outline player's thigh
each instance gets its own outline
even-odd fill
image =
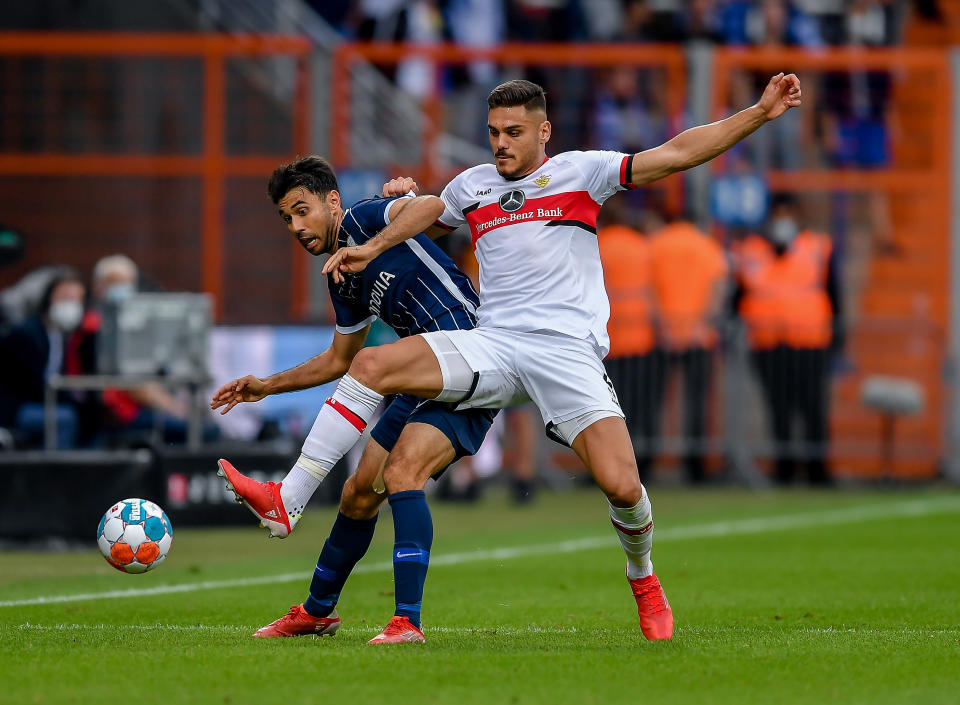
[[[422,489],[431,476],[447,467],[455,459],[455,448],[444,432],[432,425],[425,423],[413,422],[406,425],[397,442],[387,459],[384,469],[384,480],[388,494],[409,490]]]
[[[634,452],[627,428],[623,418],[618,416],[608,416],[595,421],[579,432],[570,445],[590,471],[598,485],[612,503],[618,506],[633,506],[642,498],[642,485],[639,479]]]
[[[349,369],[349,374],[363,384],[384,395],[405,393],[427,398],[436,397],[443,390],[443,378],[439,364],[431,348],[418,334],[389,344],[364,348],[356,355]]]
[[[386,497],[383,491],[383,469],[388,457],[388,451],[371,438],[365,448],[355,473],[349,477],[343,488],[339,510],[348,517],[356,519],[365,519],[373,517]],[[380,487],[377,491],[378,482]]]
[[[427,332],[421,336],[429,345],[441,369],[443,392],[435,397],[439,400],[455,404],[460,408],[503,408],[527,402],[529,398],[515,365],[517,338],[518,334],[508,331],[485,328],[464,330]]]

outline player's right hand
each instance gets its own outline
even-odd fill
[[[364,270],[369,262],[374,259],[378,254],[367,245],[358,245],[360,246],[342,247],[329,257],[322,269],[322,274],[331,274],[335,283],[343,283],[345,274],[356,273]]]
[[[420,190],[416,182],[412,177],[397,177],[388,182],[383,185],[382,194],[383,197],[395,197],[404,196],[412,191],[419,196]]]
[[[268,396],[266,385],[263,380],[251,375],[236,379],[224,385],[213,395],[210,406],[212,410],[226,406],[220,413],[225,414],[241,402],[256,402]]]

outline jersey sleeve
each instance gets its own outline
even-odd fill
[[[440,197],[445,207],[444,211],[435,224],[446,230],[451,231],[467,222],[462,212],[462,206],[460,200],[460,191],[462,188],[462,178],[458,176],[448,183],[441,193]]]
[[[596,202],[601,203],[618,191],[631,187],[631,170],[633,155],[615,151],[594,151],[575,152],[576,163],[586,183],[588,193]]]
[[[362,237],[355,244],[361,244],[374,236],[389,224],[390,220],[389,211],[394,202],[408,196],[400,197],[378,198],[365,200],[354,204],[349,210],[349,215],[355,222],[348,225],[348,230],[356,240],[356,233]]]
[[[328,274],[328,287],[335,316],[335,326],[338,333],[346,335],[358,332],[370,325],[377,317],[351,303],[342,297],[333,283],[332,276]]]

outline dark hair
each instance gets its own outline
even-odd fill
[[[44,290],[39,303],[39,313],[46,315],[49,311],[51,305],[54,292],[61,284],[69,282],[75,282],[80,284],[85,287],[85,283],[77,271],[64,267],[55,272]]]
[[[544,89],[540,86],[527,80],[515,79],[501,84],[492,90],[487,99],[488,108],[522,106],[528,110],[538,109],[546,112],[546,99]]]
[[[302,187],[321,198],[325,197],[329,192],[339,189],[335,172],[329,163],[323,158],[316,156],[307,156],[295,160],[286,165],[282,165],[276,168],[270,178],[267,189],[270,198],[276,204],[293,188]]]

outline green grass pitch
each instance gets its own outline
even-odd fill
[[[0,703],[336,703],[865,703],[960,703],[960,493],[940,489],[822,493],[756,493],[652,488],[657,530],[653,558],[676,615],[674,640],[650,644],[639,634],[634,603],[623,575],[623,559],[598,490],[542,495],[532,508],[515,508],[496,493],[475,506],[433,504],[436,535],[424,603],[425,644],[372,648],[365,643],[392,614],[391,521],[385,510],[372,549],[346,587],[339,606],[344,625],[336,637],[256,640],[249,634],[304,598],[314,562],[333,517],[332,508],[311,512],[289,540],[268,541],[260,529],[176,530],[170,558],[155,571],[138,577],[116,573],[99,555],[92,540],[98,517],[91,517],[91,550],[62,553],[0,553]]]

